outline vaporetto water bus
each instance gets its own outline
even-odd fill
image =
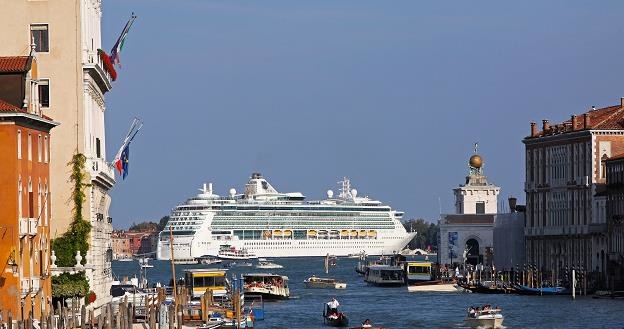
[[[157,252],[157,259],[171,260],[170,234],[173,238],[174,261],[191,262],[203,257],[217,255],[222,245],[228,245],[240,249],[246,249],[260,257],[324,256],[328,253],[338,256],[360,253],[378,255],[398,253],[417,233],[407,233],[400,220],[404,212],[397,211],[377,200],[358,196],[356,189],[352,189],[349,180],[345,178],[341,183],[340,193],[336,198],[330,189],[325,199],[317,201],[305,201],[305,196],[299,192],[289,193],[280,193],[259,173],[253,173],[243,193],[239,194],[232,187],[228,196],[223,197],[213,193],[212,184],[205,184],[198,195],[175,207],[166,226],[159,236]]]

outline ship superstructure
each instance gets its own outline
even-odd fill
[[[159,237],[157,255],[158,259],[169,260],[171,256],[170,234],[173,238],[174,261],[191,262],[201,257],[217,255],[222,245],[229,245],[238,249],[246,249],[261,257],[324,256],[328,253],[339,256],[364,252],[370,255],[398,253],[417,233],[407,233],[400,221],[403,213],[368,197],[359,197],[346,178],[341,182],[340,194],[334,198],[333,191],[329,190],[325,199],[318,201],[305,201],[305,196],[299,192],[289,193],[279,193],[260,173],[253,173],[243,193],[239,195],[233,187],[225,198],[213,193],[212,184],[205,184],[198,195],[173,209],[169,221]]]

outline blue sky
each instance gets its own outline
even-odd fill
[[[107,0],[103,2],[103,46],[109,51],[133,10],[138,16],[121,55],[122,66],[112,91],[107,94],[107,153],[111,160],[133,117],[139,117],[146,123],[131,147],[129,176],[115,185],[110,213],[116,227],[126,227],[134,221],[157,220],[177,204],[193,196],[203,182],[213,182],[217,193],[225,195],[231,186],[240,191],[252,172],[261,171],[280,192],[300,191],[310,199],[323,198],[327,189],[338,190],[336,182],[346,175],[361,194],[379,199],[406,213],[405,217],[437,220],[440,205],[443,213],[453,211],[452,188],[463,182],[474,141],[479,143],[489,181],[501,186],[501,200],[513,194],[523,202],[524,150],[521,141],[529,132],[529,122],[547,119],[557,123],[590,108],[617,104],[624,93],[622,89],[624,43],[622,39],[624,2],[553,1],[491,2],[459,1],[211,1]]]

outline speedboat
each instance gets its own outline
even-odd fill
[[[320,278],[313,275],[309,278],[304,281],[306,288],[319,288],[340,289],[346,289],[347,284],[332,278]]]
[[[476,328],[502,328],[502,324],[504,319],[500,309],[486,309],[484,310],[471,310],[468,315],[464,321],[464,325],[469,327]]]
[[[276,269],[283,268],[283,266],[272,262],[266,261],[267,260],[261,261],[259,259],[259,262],[257,266],[256,264],[256,268],[263,269]]]
[[[235,247],[225,244],[226,245],[221,245],[217,255],[218,258],[226,260],[246,260],[258,258],[254,253],[245,248],[241,249],[236,249]]]

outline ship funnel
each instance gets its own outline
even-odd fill
[[[213,188],[213,187],[212,183],[209,183],[208,186],[208,193],[211,194],[212,194]]]

